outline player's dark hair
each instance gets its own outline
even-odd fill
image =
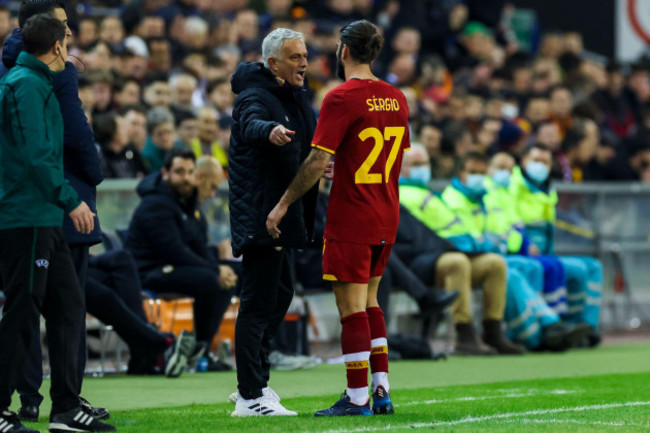
[[[46,13],[44,14],[38,14],[31,17],[27,20],[23,29],[23,43],[25,51],[35,56],[40,56],[49,52],[58,40],[63,45],[66,32],[66,27],[61,21]]]
[[[353,59],[362,64],[369,64],[377,57],[383,46],[384,40],[383,36],[379,34],[377,27],[366,20],[357,20],[343,27],[340,32],[341,43],[347,46]]]
[[[45,13],[51,13],[54,9],[59,8],[65,9],[64,0],[23,0],[19,8],[18,15],[19,27],[23,29],[29,18],[35,15]]]
[[[180,148],[173,148],[167,152],[164,162],[164,168],[168,171],[170,170],[173,162],[173,159],[178,157],[179,158],[196,162],[196,156],[192,150]]]

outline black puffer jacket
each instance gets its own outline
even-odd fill
[[[302,198],[290,206],[279,227],[282,233],[278,240],[273,240],[267,233],[265,224],[267,216],[296,175],[301,164],[310,152],[311,142],[316,124],[316,118],[308,100],[306,89],[279,85],[270,71],[260,63],[241,63],[231,78],[232,89],[238,96],[234,105],[232,130],[229,153],[229,181],[230,217],[233,252],[238,257],[246,245],[275,245],[291,247],[305,247],[312,235],[317,189],[317,185]],[[268,137],[272,129],[280,124],[296,132],[291,142],[283,146],[277,146],[269,142]]]
[[[438,257],[445,253],[458,251],[453,244],[446,239],[442,238],[423,223],[413,216],[404,206],[400,206],[400,218],[396,240],[392,251],[405,263],[409,264],[421,254],[437,254]]]
[[[207,247],[207,223],[197,204],[196,195],[182,202],[175,192],[162,178],[159,172],[146,177],[138,184],[137,191],[142,199],[134,213],[128,231],[125,247],[134,257],[140,271],[144,272],[167,265],[204,267],[213,269],[218,273],[218,264],[210,260]]]

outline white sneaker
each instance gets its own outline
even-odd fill
[[[270,387],[266,387],[262,389],[263,395],[274,399],[280,403],[281,399],[279,395]],[[240,392],[236,391],[229,395],[228,399],[231,403],[236,404],[238,399],[239,399],[239,393]]]
[[[246,400],[240,396],[236,402],[235,409],[231,414],[232,417],[267,416],[298,416],[297,412],[286,409],[280,402],[269,396],[263,395],[264,396],[254,399]]]

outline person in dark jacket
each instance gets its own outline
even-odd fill
[[[63,225],[63,234],[70,247],[80,286],[84,289],[89,253],[89,246],[101,242],[101,230],[96,209],[96,187],[103,179],[96,147],[94,143],[93,134],[87,122],[78,94],[78,81],[77,70],[71,62],[65,62],[65,69],[54,76],[53,81],[54,94],[58,100],[63,121],[64,146],[63,157],[64,176],[70,183],[81,199],[86,202],[94,214],[94,229],[88,234],[78,232],[70,218],[65,214]],[[23,48],[23,39],[22,28],[28,18],[36,14],[52,12],[67,26],[67,17],[62,0],[26,0],[21,5],[19,12],[19,24],[21,28],[15,29],[5,43],[2,52],[2,63],[0,67],[0,77],[5,75],[16,63],[18,57]],[[38,391],[42,382],[42,357],[39,337],[34,339],[25,363],[23,376],[18,381],[18,391],[21,395],[22,407],[18,415],[25,419],[37,419],[39,406],[43,399]],[[87,357],[84,326],[82,332],[78,366],[79,385],[81,385]],[[94,410],[94,415],[104,419],[108,417],[108,411],[102,408],[88,408]]]
[[[130,143],[126,130],[126,125],[118,119],[115,113],[111,112],[94,116],[93,121],[93,129],[95,138],[101,149],[101,166],[103,174],[107,178],[140,178],[147,174],[144,162],[140,154],[134,145]]]
[[[127,234],[125,248],[133,255],[139,270],[143,288],[159,293],[174,293],[193,297],[194,320],[197,345],[209,348],[232,297],[238,278],[232,268],[215,260],[209,251],[207,243],[207,221],[198,206],[194,174],[196,157],[192,151],[183,149],[172,149],[168,153],[161,171],[147,176],[140,183],[136,189],[142,200],[134,212]],[[210,368],[224,368],[223,363]]]
[[[237,373],[239,397],[235,410],[238,415],[297,415],[282,406],[268,387],[270,368],[268,358],[270,343],[285,315],[293,296],[292,248],[305,247],[312,231],[317,193],[317,185],[307,195],[290,206],[280,227],[283,233],[282,240],[275,240],[267,233],[265,225],[266,217],[297,173],[301,163],[309,155],[316,119],[307,97],[307,89],[304,76],[307,68],[307,51],[302,34],[288,29],[279,28],[268,34],[262,44],[263,63],[241,63],[231,79],[233,93],[238,94],[234,105],[232,130],[229,152],[229,182],[230,216],[233,252],[235,256],[243,255],[243,270],[240,309],[236,326]],[[243,408],[243,401],[264,399],[257,407],[267,406],[268,411]]]
[[[0,174],[0,278],[3,282],[7,300],[0,327],[0,386],[0,423],[4,431],[35,432],[21,425],[18,415],[8,411],[20,367],[39,325],[39,314],[45,314],[52,372],[50,430],[115,431],[114,427],[102,423],[82,409],[79,394],[81,386],[77,370],[78,353],[84,321],[84,307],[82,291],[75,273],[72,256],[61,229],[64,213],[69,214],[77,230],[87,234],[93,230],[95,215],[63,176],[63,122],[58,101],[53,96],[53,74],[64,69],[69,29],[56,13],[34,14],[24,25],[24,52],[19,54],[16,66],[0,80],[0,146],[1,161]]]

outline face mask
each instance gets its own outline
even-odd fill
[[[419,181],[424,183],[425,185],[429,183],[431,179],[431,168],[427,165],[421,165],[423,166],[412,167],[410,170],[410,174],[409,178],[413,180]]]
[[[466,187],[475,192],[481,191],[484,187],[484,180],[485,176],[481,174],[468,174],[466,180]]]
[[[509,186],[510,182],[510,175],[511,177],[510,171],[506,169],[501,169],[503,170],[498,170],[493,173],[492,179],[496,184],[506,188]]]
[[[531,161],[525,166],[526,173],[531,179],[538,183],[542,183],[547,180],[550,172],[550,168],[545,164],[541,162],[537,161]]]
[[[341,42],[337,51],[336,56],[337,63],[336,64],[336,73],[337,77],[344,81],[346,80],[344,67],[341,58],[341,57],[343,45]]]
[[[516,105],[508,104],[504,104],[502,107],[502,116],[507,119],[511,120],[515,118],[519,115],[519,110],[517,106]]]

